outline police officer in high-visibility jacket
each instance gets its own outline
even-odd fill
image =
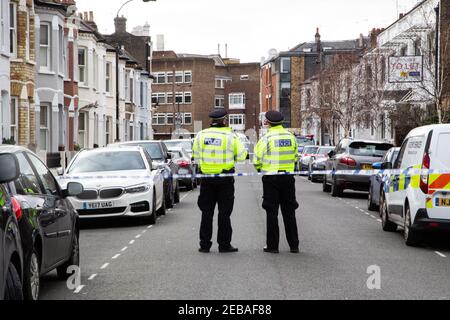
[[[264,249],[264,252],[271,253],[279,253],[279,233],[278,216],[280,206],[282,212],[287,238],[292,253],[299,253],[299,242],[296,215],[296,211],[299,206],[296,199],[295,178],[293,175],[283,175],[283,173],[291,173],[295,171],[295,165],[298,159],[298,145],[295,136],[283,128],[284,116],[279,112],[271,111],[266,113],[266,119],[265,124],[270,127],[267,134],[259,141],[255,149],[255,166],[258,171],[264,173],[263,182],[264,195],[263,206],[267,213],[267,245]]]
[[[212,120],[211,128],[205,130],[199,133],[194,141],[193,152],[193,157],[199,164],[201,173],[207,175],[230,173],[235,173],[235,165],[237,161],[243,161],[247,158],[247,153],[243,145],[231,129],[227,125],[227,112],[224,110],[215,110],[209,115]],[[229,253],[238,252],[238,249],[231,245],[232,235],[231,216],[233,209],[235,196],[234,177],[228,177],[226,178],[206,178],[202,179],[200,194],[198,201],[199,208],[202,212],[202,219],[200,231],[200,247],[199,251],[203,253],[209,253],[212,245],[213,223],[213,218],[216,205],[217,203],[219,212],[218,221],[218,236],[219,252],[224,253]]]

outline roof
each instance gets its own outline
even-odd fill
[[[417,128],[412,130],[408,135],[408,137],[415,136],[420,136],[428,134],[431,130],[439,129],[443,129],[449,132],[450,132],[450,124],[437,124],[435,125],[430,125]]]
[[[0,153],[13,153],[21,151],[27,151],[31,152],[30,150],[26,148],[21,146],[9,145],[0,145]]]

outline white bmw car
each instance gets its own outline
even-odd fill
[[[158,215],[164,215],[166,211],[163,187],[164,177],[161,169],[153,169],[151,159],[147,152],[141,147],[126,147],[118,149],[108,148],[82,151],[71,161],[64,175],[60,179],[61,187],[74,180],[84,185],[84,192],[78,196],[70,199],[72,204],[82,219],[125,216],[136,217],[145,217],[150,224],[155,224]]]

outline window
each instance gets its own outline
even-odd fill
[[[185,113],[184,116],[184,122],[182,122],[186,125],[191,125],[192,123],[192,113]]]
[[[417,39],[414,43],[414,48],[415,54],[416,56],[420,56],[422,55],[421,40],[422,39]]]
[[[86,134],[87,122],[87,118],[86,113],[82,112],[80,114],[79,112],[78,125],[78,143],[81,148],[85,148],[86,146],[86,140],[87,136]]]
[[[192,72],[190,71],[185,71],[184,74],[184,82],[187,83],[191,83],[192,81]]]
[[[165,94],[167,95],[167,99],[166,103],[169,104],[173,104],[173,93],[170,92],[170,93]]]
[[[177,92],[176,95],[176,103],[183,104],[183,96],[184,96],[183,92]]]
[[[30,11],[27,7],[26,16],[25,26],[26,38],[26,44],[25,57],[27,61],[30,59]]]
[[[400,52],[400,56],[406,56],[407,54],[407,46],[403,46],[402,48],[401,46]]]
[[[130,101],[130,94],[129,90],[130,78],[130,72],[128,71],[126,71],[125,78],[125,99],[126,101]]]
[[[59,33],[58,31],[59,39],[59,55],[60,53],[59,60],[59,73],[61,74],[65,74],[65,68],[66,52],[65,48],[64,31],[62,27],[60,25],[59,27]]]
[[[143,109],[144,105],[144,82],[142,81],[140,81],[140,105]]]
[[[183,83],[183,72],[181,71],[177,71],[175,75],[175,79],[176,83],[181,84],[179,83]]]
[[[241,126],[245,125],[245,115],[241,114],[233,114],[229,115],[229,122],[231,126]]]
[[[10,126],[11,137],[17,144],[19,138],[18,133],[18,99],[17,97],[13,97],[11,98],[11,102],[10,109],[11,107],[10,116],[11,117]]]
[[[174,115],[170,113],[169,112],[166,116],[166,123],[169,125],[173,125],[174,123]]]
[[[134,79],[132,78],[130,78],[130,87],[129,85],[130,91],[130,100],[131,102],[135,102],[134,89]]]
[[[15,58],[17,55],[17,7],[16,3],[11,2],[9,6],[10,12],[10,21],[9,25],[10,35],[10,52]]]
[[[152,123],[154,125],[165,125],[166,121],[166,115],[164,114],[156,114],[153,116]]]
[[[111,117],[106,117],[106,121],[105,136],[105,140],[106,145],[107,145],[111,143],[111,126],[112,120],[111,122]]]
[[[99,70],[98,65],[98,55],[96,51],[94,51],[93,54],[94,73],[94,88],[97,92],[98,90],[98,74]]]
[[[165,104],[166,104],[166,94],[164,93],[153,93],[152,95],[152,99],[153,103],[160,105]]]
[[[106,64],[105,81],[105,90],[107,93],[111,93],[111,81],[112,67],[112,63],[108,62]]]
[[[245,108],[245,94],[243,93],[231,93],[229,96],[229,108],[232,109],[241,109]]]
[[[19,164],[20,172],[20,176],[16,184],[16,188],[18,193],[23,195],[32,194],[41,194],[41,189],[39,184],[38,179],[33,170],[30,164],[26,158],[23,153],[18,153],[16,154]]]
[[[184,95],[184,104],[191,104],[192,102],[192,93],[190,92],[185,92]]]
[[[284,58],[282,59],[281,60],[281,73],[290,73],[291,71],[291,63],[290,58]]]
[[[166,83],[169,84],[173,83],[173,72],[168,72],[167,74]]]
[[[40,68],[42,69],[49,70],[50,68],[50,63],[51,59],[50,54],[50,25],[48,24],[41,24],[40,27]]]
[[[225,106],[225,97],[223,96],[215,96],[215,107],[218,108],[224,108]]]
[[[87,84],[87,49],[85,48],[79,48],[78,53],[79,76],[79,82],[82,84]]]
[[[50,115],[49,111],[50,107],[47,105],[41,105],[40,110],[40,150],[49,150],[49,125]]]
[[[48,195],[52,195],[54,196],[58,195],[59,191],[56,180],[52,174],[42,162],[42,161],[37,158],[37,157],[30,153],[27,154],[35,168],[39,177],[44,188],[44,193]]]
[[[166,82],[166,75],[163,71],[163,73],[156,73],[155,76],[155,83],[158,84],[165,84]]]
[[[231,82],[232,80],[228,78],[216,78],[216,89],[224,89],[225,87],[226,82]]]

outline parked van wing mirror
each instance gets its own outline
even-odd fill
[[[20,175],[20,170],[18,161],[16,157],[12,154],[0,154],[0,183],[6,183],[11,182],[17,179]]]
[[[329,152],[328,155],[330,159],[334,157],[336,154],[337,153],[333,150]]]
[[[59,168],[57,169],[57,173],[59,176],[63,176],[64,175],[64,171],[63,168]]]
[[[389,162],[385,162],[387,163],[383,163],[381,166],[381,169],[384,170],[389,170],[393,169],[393,164]]]

